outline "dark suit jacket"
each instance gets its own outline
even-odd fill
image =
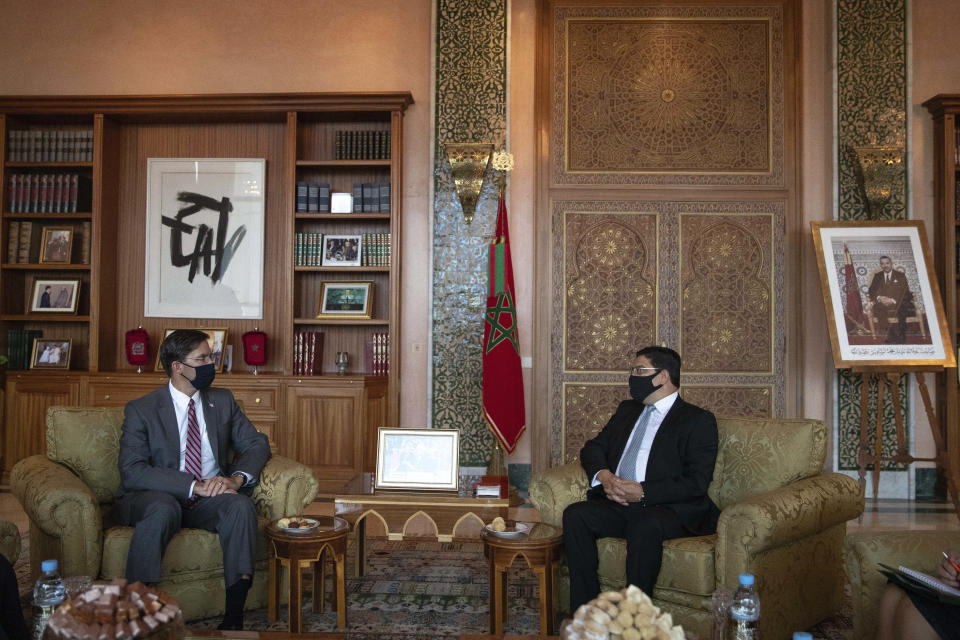
[[[719,510],[706,493],[712,479],[718,448],[718,434],[716,420],[712,413],[688,403],[678,397],[663,420],[652,444],[643,485],[646,506],[662,505],[675,512],[686,529],[697,536],[715,533]],[[628,400],[621,403],[606,425],[596,437],[586,442],[580,453],[581,463],[590,481],[600,470],[607,469],[615,473],[630,434],[644,407],[642,403],[632,400]],[[603,487],[599,485],[590,490],[588,498],[604,497]]]
[[[906,276],[903,272],[893,269],[891,272],[890,282],[886,283],[885,274],[882,270],[874,275],[868,290],[868,295],[871,301],[875,303],[878,296],[885,296],[893,299],[897,302],[890,310],[896,310],[902,305],[907,305],[912,303],[912,293],[910,292]]]
[[[164,384],[161,388],[128,403],[125,408],[119,451],[118,465],[121,477],[121,493],[143,490],[165,491],[179,498],[186,499],[194,479],[191,474],[180,471],[180,439],[174,406],[168,384]],[[267,437],[256,430],[237,405],[230,390],[211,387],[200,393],[205,423],[211,447],[221,472],[227,476],[236,471],[243,471],[251,475],[254,484],[271,455]],[[228,456],[230,451],[236,452],[236,460],[231,464]]]

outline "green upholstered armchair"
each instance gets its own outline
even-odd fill
[[[51,407],[47,412],[46,456],[32,456],[17,463],[11,473],[11,489],[30,518],[31,566],[36,577],[42,559],[58,558],[63,576],[86,575],[99,579],[123,578],[133,527],[110,526],[109,517],[113,499],[121,482],[117,462],[123,414],[122,408],[87,408]],[[182,529],[169,543],[162,563],[162,581],[157,585],[177,599],[187,620],[222,614],[224,604],[222,556],[217,534],[197,529]],[[309,468],[286,458],[274,455],[264,469],[252,495],[260,521],[254,582],[247,600],[247,609],[266,606],[269,549],[264,527],[270,520],[299,514],[316,496],[318,485]]]
[[[847,521],[862,513],[864,501],[857,482],[842,474],[822,473],[827,443],[827,432],[823,422],[811,420],[719,418],[719,451],[709,494],[722,511],[716,535],[675,539],[664,543],[662,566],[652,596],[655,604],[671,614],[685,629],[709,637],[712,593],[718,586],[736,587],[738,573],[755,573],[762,606],[760,636],[772,638],[788,637],[792,631],[805,629],[837,611],[842,603],[844,579],[842,554]],[[529,494],[545,522],[562,527],[562,512],[568,504],[585,499],[588,481],[580,463],[571,463],[534,475]],[[625,587],[625,540],[604,537],[598,541],[601,590],[617,590]],[[560,611],[569,609],[569,574],[565,563],[560,566],[555,605]]]
[[[12,522],[6,520],[0,519],[0,553],[12,564],[16,563],[21,551],[21,535],[16,525]]]
[[[960,549],[960,532],[954,531],[875,531],[851,533],[845,541],[845,565],[851,585],[853,610],[854,640],[868,640],[876,637],[880,599],[888,579],[877,570],[878,562],[893,566],[902,565],[935,575],[942,559],[941,551],[949,548]]]

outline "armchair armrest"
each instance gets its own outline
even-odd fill
[[[850,533],[845,540],[845,566],[851,583],[854,629],[854,638],[866,639],[875,637],[881,595],[888,579],[877,570],[880,562],[895,567],[902,565],[935,575],[942,558],[940,552],[949,548],[960,548],[960,531],[901,531],[879,531]]]
[[[16,525],[12,522],[5,520],[0,520],[0,551],[9,562],[13,565],[17,560],[21,551],[21,535]]]
[[[102,517],[99,504],[91,489],[65,467],[49,460],[45,456],[37,455],[22,460],[15,465],[11,473],[10,481],[11,489],[29,517],[32,528],[37,528],[39,532],[57,540],[60,551],[59,559],[62,575],[81,575],[98,576],[101,562],[102,542]],[[31,564],[36,572],[42,559],[31,557]]]
[[[723,509],[718,524],[716,571],[718,584],[736,585],[737,573],[750,572],[753,559],[762,552],[811,535],[859,516],[864,509],[864,500],[857,482],[848,476],[836,473],[828,473],[803,479],[781,488],[753,496]]]
[[[305,507],[315,498],[318,490],[318,483],[309,468],[291,459],[277,455],[273,455],[262,471],[258,483],[254,488],[252,498],[259,516],[269,520],[275,520],[282,517],[300,515]]]
[[[585,471],[579,463],[571,463],[534,474],[529,487],[530,500],[539,511],[543,522],[556,526],[562,526],[563,511],[569,505],[575,502],[585,500],[589,484]]]

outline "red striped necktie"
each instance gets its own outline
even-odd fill
[[[185,471],[192,474],[197,481],[202,480],[201,436],[195,408],[195,402],[191,397],[188,407],[187,418],[188,426],[184,464]]]

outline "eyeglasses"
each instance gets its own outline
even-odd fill
[[[654,367],[645,367],[635,366],[628,370],[628,373],[632,376],[641,376],[643,371],[653,371],[658,372],[662,370],[662,369]]]
[[[212,354],[208,354],[203,356],[196,356],[188,358],[185,358],[185,361],[190,361],[197,362],[201,363],[214,362]]]

